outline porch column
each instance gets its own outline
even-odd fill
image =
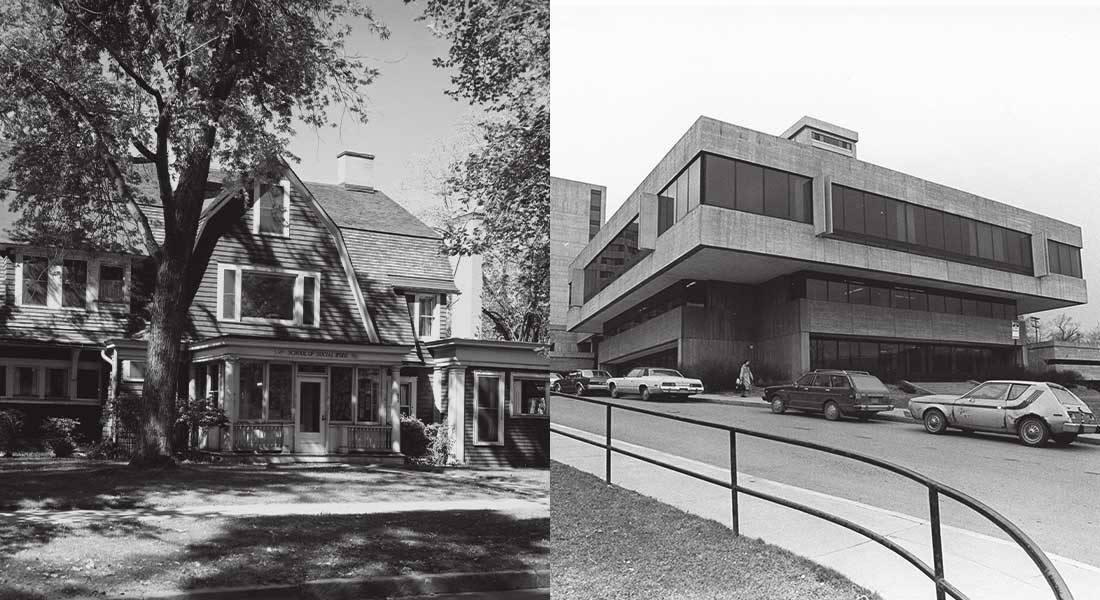
[[[453,437],[453,455],[459,464],[465,464],[465,456],[464,452],[465,442],[464,434],[465,430],[465,367],[453,367],[448,370],[447,417],[447,422]]]
[[[229,427],[228,450],[234,450],[234,429],[238,414],[237,410],[239,394],[239,360],[235,357],[228,357],[225,361],[223,388],[223,407],[230,420]]]
[[[390,390],[388,406],[388,421],[391,426],[391,451],[395,453],[400,453],[400,414],[399,410],[400,398],[400,366],[395,366],[390,368]]]
[[[75,401],[77,398],[77,389],[80,348],[72,348],[70,354],[69,387],[69,397],[71,401]]]
[[[188,398],[192,400],[196,400],[197,387],[196,376],[196,367],[194,362],[189,363],[188,376]]]

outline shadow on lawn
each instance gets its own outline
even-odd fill
[[[189,589],[258,584],[293,583],[316,579],[377,577],[408,574],[537,569],[549,568],[549,519],[519,519],[493,511],[424,511],[376,515],[267,517],[236,519],[228,523],[219,536],[188,548],[183,559],[215,566],[217,571],[181,582],[181,588]]]
[[[36,508],[53,510],[143,508],[207,504],[228,504],[246,502],[322,502],[358,500],[446,499],[489,495],[515,497],[546,495],[545,483],[473,473],[454,476],[388,468],[360,467],[341,469],[289,469],[247,465],[220,466],[206,465],[183,465],[176,469],[138,470],[120,464],[88,463],[82,469],[66,463],[51,468],[49,464],[7,466],[0,459],[0,511]]]

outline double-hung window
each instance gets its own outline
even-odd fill
[[[440,337],[439,320],[440,297],[433,294],[407,294],[406,299],[414,325],[417,337],[421,339],[436,339]]]
[[[268,183],[258,184],[256,190],[256,199],[253,209],[253,234],[274,235],[288,237],[290,233],[290,185],[288,180],[282,180],[278,184]]]
[[[128,299],[127,290],[128,272],[123,264],[104,262],[96,259],[74,258],[51,259],[46,256],[38,256],[31,254],[23,254],[18,257],[15,273],[16,303],[21,305],[57,308],[96,309],[99,304],[125,304]]]
[[[274,323],[289,325],[315,326],[319,323],[320,300],[320,274],[315,272],[287,271],[277,269],[219,264],[218,315],[222,321],[232,321]]]

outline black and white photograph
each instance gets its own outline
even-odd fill
[[[3,0],[0,4],[0,589],[0,600],[111,598],[540,600],[550,598],[549,167],[550,11],[548,0]]]
[[[554,600],[609,599],[1100,599],[1100,424],[1100,319],[1086,284],[1100,276],[1098,191],[1100,187],[1100,137],[1092,63],[1100,53],[1100,8],[1094,3],[775,3],[554,0],[551,5],[552,69],[550,305],[552,570]]]

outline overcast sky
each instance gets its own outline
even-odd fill
[[[1100,55],[1100,7],[1061,8],[1021,7],[1002,8],[779,7],[756,7],[726,3],[679,3],[552,0],[552,175],[607,185],[609,213],[619,206],[700,114],[777,135],[806,114],[859,132],[859,159],[1082,226],[1084,239],[1082,259],[1092,298],[1100,294],[1100,219],[1100,129],[1097,60]],[[1065,311],[1090,327],[1100,322],[1096,302]],[[1039,314],[1048,321],[1058,312]]]
[[[347,51],[365,56],[368,64],[381,70],[378,79],[363,90],[369,102],[369,122],[364,125],[349,117],[342,119],[340,128],[319,130],[301,126],[289,149],[303,161],[292,165],[298,175],[308,181],[336,183],[336,154],[346,149],[375,155],[375,186],[416,214],[440,203],[437,193],[440,176],[453,157],[463,155],[471,148],[470,123],[476,122],[477,111],[464,101],[458,102],[443,93],[450,88],[450,72],[431,65],[433,58],[447,56],[449,42],[432,35],[425,23],[414,21],[422,8],[421,4],[387,0],[371,3],[376,17],[390,28],[391,37],[383,42],[357,22]],[[340,111],[332,113],[339,119]]]

